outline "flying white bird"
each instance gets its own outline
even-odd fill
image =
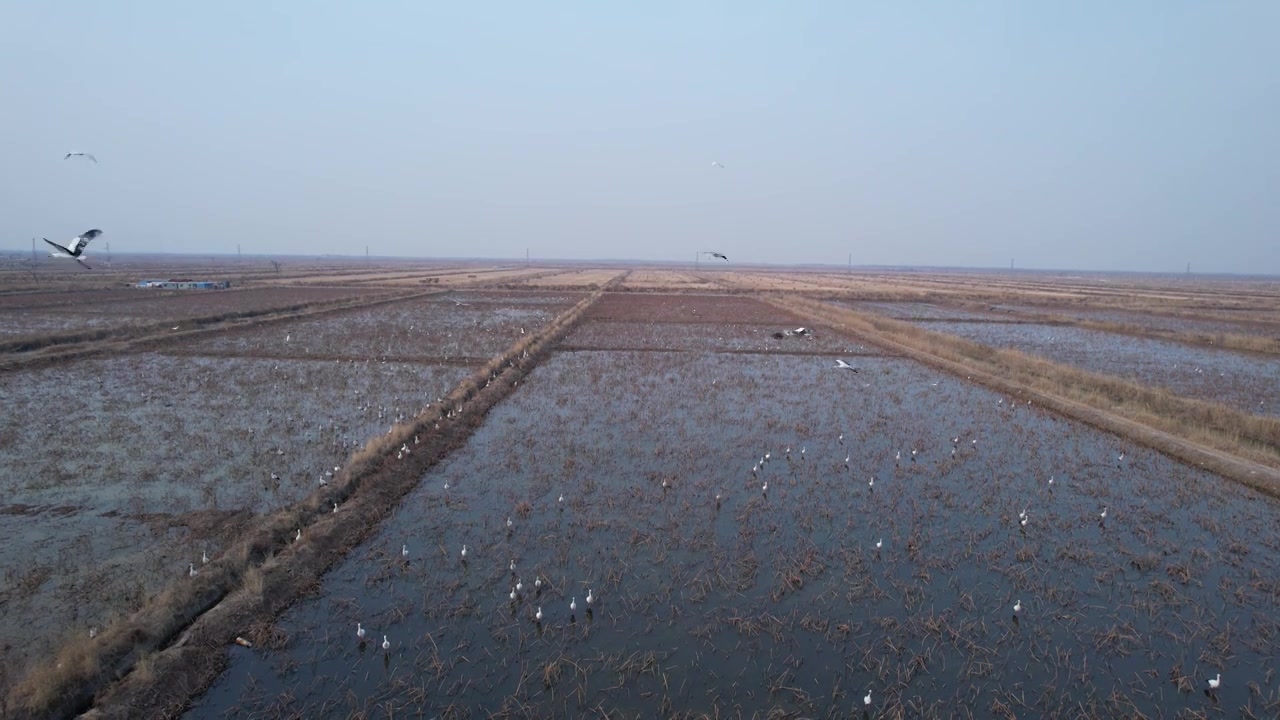
[[[837,359],[836,364],[832,369],[847,369],[853,371],[854,373],[858,373],[858,368],[855,367],[848,364],[842,359]]]
[[[64,160],[69,159],[73,157],[85,157],[89,159],[96,164],[99,162],[96,159],[92,154],[83,152],[69,152],[64,156]]]
[[[712,160],[711,165],[714,167],[718,167],[722,169],[726,168],[725,167],[724,165],[717,161]]]
[[[88,257],[82,254],[89,243],[103,232],[98,229],[90,229],[73,239],[69,244],[65,246],[43,238],[46,243],[55,248],[55,252],[50,253],[49,258],[66,258],[75,260],[88,269],[93,269],[85,263],[83,258]]]

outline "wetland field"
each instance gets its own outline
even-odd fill
[[[315,596],[294,606],[273,626],[266,651],[233,648],[230,670],[187,714],[191,717],[425,713],[444,717],[609,715],[832,716],[1110,717],[1248,706],[1261,717],[1280,709],[1274,674],[1280,640],[1280,507],[1265,497],[1147,450],[902,359],[840,349],[860,372],[833,372],[832,352],[777,352],[761,339],[756,352],[707,350],[701,324],[665,329],[661,351],[564,350],[543,362],[462,448],[425,474],[398,514],[326,576]],[[614,322],[599,330],[589,318],[577,332],[627,345],[646,332]],[[1204,679],[1219,673],[1236,681],[1206,695]],[[720,313],[712,299],[701,304],[699,316]]]
[[[147,317],[146,325],[106,325],[146,341],[64,360],[18,361],[0,374],[7,412],[0,426],[0,691],[14,690],[0,717],[68,717],[91,709],[101,717],[671,717],[1280,718],[1280,494],[1267,488],[1280,463],[1248,465],[1264,479],[1250,485],[1177,460],[1132,437],[1052,411],[1035,395],[986,386],[960,369],[903,355],[877,334],[808,317],[788,296],[822,301],[1233,408],[1261,420],[1275,416],[1280,358],[1072,326],[1069,317],[1146,318],[1131,297],[1160,296],[1153,331],[1219,303],[1266,319],[1280,290],[1266,282],[1198,284],[1180,301],[1156,282],[1078,279],[868,275],[704,268],[412,266],[379,273],[356,264],[306,267],[241,292],[263,316],[165,339],[163,324],[223,311],[195,295],[149,296],[108,288],[0,295],[0,313],[12,327],[60,333],[92,316]],[[235,619],[205,651],[216,670],[183,678],[172,662],[191,638],[180,629],[130,653],[94,649],[108,630],[213,567],[267,515],[336,501],[313,524],[364,528],[322,565],[311,560],[308,525],[268,540],[243,561],[308,573],[281,601]],[[203,614],[237,598],[287,592],[268,572],[250,573]],[[364,495],[391,478],[409,490],[385,512],[363,517]],[[1048,295],[1071,307],[1051,323],[1034,313]],[[416,463],[397,463],[421,440],[441,451]],[[405,277],[455,277],[460,285],[406,287]],[[77,681],[84,700],[62,706],[48,699]],[[480,389],[490,393],[477,417],[464,408]],[[24,313],[64,319],[23,326]],[[78,676],[60,667],[76,656]]]

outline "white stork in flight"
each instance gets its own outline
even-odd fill
[[[50,253],[49,258],[67,258],[75,260],[88,269],[93,269],[84,262],[84,251],[90,241],[103,233],[100,229],[90,229],[71,240],[69,244],[65,246],[43,238],[45,242],[55,249],[55,252]]]

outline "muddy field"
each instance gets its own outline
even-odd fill
[[[803,321],[792,314],[747,297],[697,294],[643,294],[609,293],[591,307],[586,316],[589,320],[642,323],[719,323],[771,325],[783,329],[804,325]]]
[[[1157,313],[1144,313],[1102,308],[1086,308],[1054,306],[1002,305],[995,309],[1001,313],[1014,313],[1024,316],[1051,316],[1125,325],[1170,332],[1213,334],[1232,333],[1246,335],[1280,336],[1280,323],[1260,317],[1252,321],[1227,317],[1218,318],[1190,316],[1164,315]]]
[[[939,321],[944,320],[967,321],[987,321],[1008,319],[1008,317],[991,312],[981,312],[948,306],[921,302],[884,302],[838,301],[833,304],[864,312],[869,312],[896,319],[911,321]]]
[[[920,325],[930,330],[955,335],[996,347],[1012,348],[1091,371],[1129,378],[1192,398],[1217,402],[1259,415],[1280,415],[1280,359],[1183,345],[1175,342],[1130,336],[1067,326],[1029,323],[929,322]]]
[[[0,693],[29,665],[70,636],[85,633],[134,608],[150,594],[186,577],[192,562],[198,571],[205,554],[213,559],[252,515],[268,512],[306,496],[369,439],[434,402],[493,355],[542,326],[578,298],[564,293],[459,293],[431,301],[404,303],[186,340],[153,352],[112,356],[0,374],[0,396],[6,400],[0,421],[0,677]],[[301,298],[315,293],[289,289]]]
[[[387,291],[365,291],[331,288],[282,288],[271,287],[208,291],[154,292],[147,289],[133,289],[118,291],[47,293],[0,296],[0,338],[98,328],[142,326],[238,313],[255,312],[301,305],[382,294]]]
[[[1249,490],[898,357],[856,356],[860,373],[833,370],[829,356],[778,352],[706,352],[699,330],[707,322],[791,322],[784,313],[746,299],[631,302],[633,298],[607,298],[572,346],[594,337],[622,347],[644,332],[619,321],[626,313],[663,318],[668,334],[693,333],[696,352],[573,351],[554,354],[493,411],[469,443],[428,472],[397,514],[323,579],[317,597],[294,605],[252,648],[230,647],[232,668],[190,711],[190,717],[336,716],[417,712],[440,717],[569,716],[589,713],[648,718],[688,712],[720,716],[830,716],[1113,717],[1138,714],[1280,714],[1280,506]],[[1223,686],[1208,694],[1206,681],[1220,672]]]
[[[684,272],[672,270],[634,270],[628,274],[622,284],[625,289],[647,291],[659,290],[676,291],[698,291],[717,290],[721,288],[709,279],[720,269],[713,266],[705,274],[700,270],[693,272]]]
[[[82,633],[137,605],[150,593],[187,574],[189,562],[200,566],[203,552],[214,558],[248,513],[265,513],[303,496],[371,436],[385,431],[398,415],[412,413],[454,386],[470,369],[413,364],[181,357],[141,354],[0,375],[6,411],[0,423],[0,615],[1,658],[15,675],[31,658],[41,657],[69,633]]]
[[[513,344],[521,335],[536,331],[577,301],[570,294],[475,294],[455,292],[444,295],[390,304],[222,334],[191,343],[183,351],[199,353],[246,355],[260,357],[401,360],[425,360],[478,365]]]
[[[809,335],[774,336],[794,327],[780,324],[738,324],[716,323],[650,324],[587,321],[561,346],[565,350],[611,350],[650,351],[681,350],[711,352],[737,352],[741,353],[776,352],[810,355],[824,354],[833,355],[868,352],[863,344],[841,336],[824,326],[812,326]]]

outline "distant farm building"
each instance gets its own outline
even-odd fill
[[[142,288],[173,289],[226,289],[230,287],[230,281],[200,281],[189,279],[145,279],[138,282],[137,287]]]

